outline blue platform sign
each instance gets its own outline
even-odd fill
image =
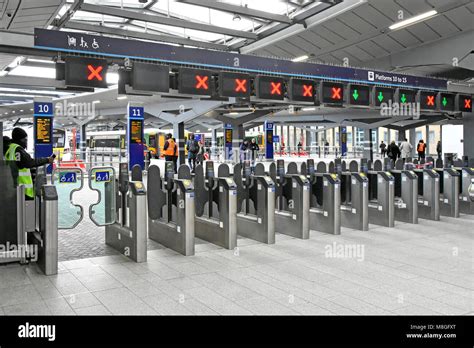
[[[280,141],[280,136],[278,135],[274,135],[273,138],[273,143],[279,143]]]
[[[143,170],[145,165],[144,164],[144,152],[146,144],[144,140],[144,107],[138,106],[130,106],[129,104],[128,111],[127,134],[128,136],[127,140],[127,144],[129,163],[129,170],[131,170],[134,166],[138,164]]]
[[[232,126],[233,125],[225,123],[227,124],[224,124],[224,140],[225,158],[226,160],[230,160],[232,159],[233,139],[233,131]]]
[[[108,171],[98,171],[96,172],[95,173],[95,181],[98,182],[110,182],[110,172]]]
[[[60,172],[59,175],[59,182],[60,184],[75,183],[77,182],[77,179],[76,172]]]
[[[341,156],[347,156],[347,127],[343,126],[341,127],[340,128],[340,142],[341,152]]]
[[[35,158],[39,158],[50,157],[53,153],[53,121],[54,111],[52,102],[42,102],[34,101],[34,154]],[[47,172],[49,175],[52,171],[52,165],[47,165]]]
[[[264,139],[265,145],[265,158],[268,159],[272,159],[274,158],[273,139],[274,126],[273,122],[265,121],[264,130],[265,128],[265,141]]]

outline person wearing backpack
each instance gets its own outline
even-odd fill
[[[192,173],[193,172],[195,171],[197,155],[199,151],[199,144],[197,140],[195,140],[195,135],[190,133],[189,138],[186,146],[188,153],[188,163]]]

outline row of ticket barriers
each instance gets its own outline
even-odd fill
[[[307,240],[312,230],[337,235],[341,233],[341,227],[365,231],[369,231],[369,224],[394,227],[396,221],[417,224],[419,218],[439,221],[441,216],[459,217],[460,213],[474,214],[474,169],[469,167],[401,170],[393,169],[390,160],[371,162],[364,159],[347,163],[338,159],[328,164],[310,159],[301,163],[286,163],[282,160],[258,163],[253,168],[248,161],[232,166],[207,160],[204,166],[198,165],[193,174],[186,165],[181,165],[175,174],[173,162],[165,162],[164,170],[155,165],[150,166],[144,179],[141,167],[135,166],[130,173],[127,163],[121,163],[118,173],[111,167],[94,167],[85,175],[80,168],[56,168],[51,176],[39,174],[36,183],[36,200],[25,202],[23,186],[17,188],[17,243],[37,246],[39,265],[46,275],[56,274],[58,265],[58,230],[75,228],[84,217],[83,206],[74,203],[74,193],[82,190],[87,178],[90,189],[97,192],[98,199],[89,206],[88,216],[96,225],[105,227],[105,243],[136,262],[145,262],[147,258],[147,240],[151,239],[183,255],[194,255],[196,237],[227,249],[235,249],[238,245],[238,235],[268,244],[274,244],[276,232]],[[15,258],[21,262],[29,262],[27,247]]]

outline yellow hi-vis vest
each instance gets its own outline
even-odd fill
[[[24,185],[25,189],[25,195],[29,197],[34,198],[34,188],[31,173],[29,168],[21,168],[23,169],[18,168],[18,174],[17,185]],[[16,154],[16,150],[19,145],[12,143],[5,154],[5,160],[14,162],[17,161]]]

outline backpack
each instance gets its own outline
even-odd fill
[[[195,140],[191,141],[191,142],[189,146],[189,151],[193,153],[197,153],[199,150],[199,148],[196,140]]]

